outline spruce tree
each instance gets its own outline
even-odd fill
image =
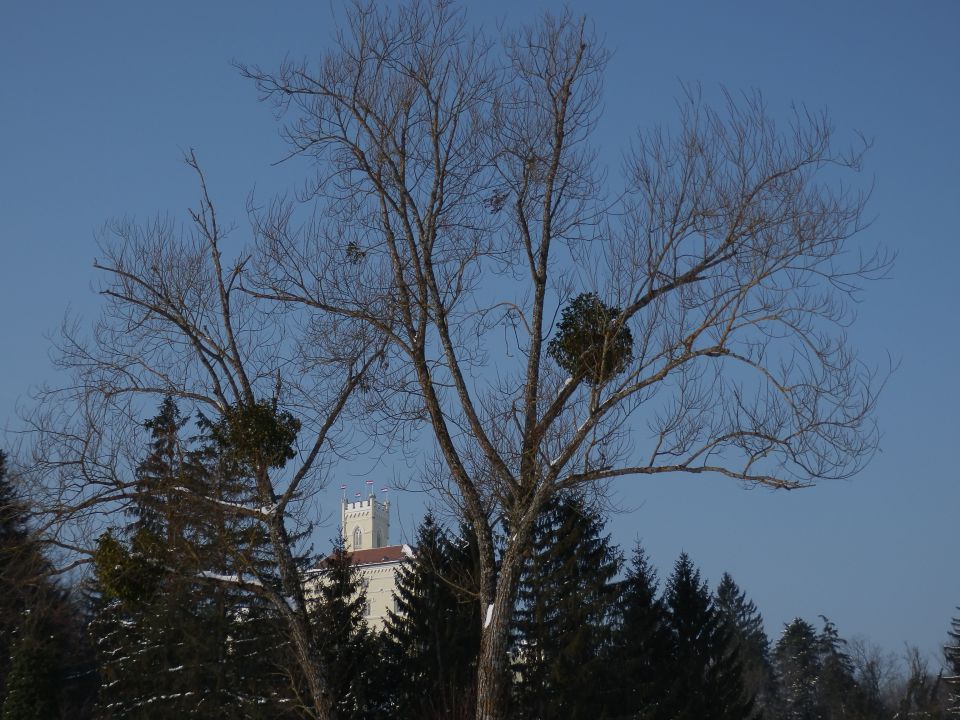
[[[101,536],[94,556],[96,572],[94,590],[101,598],[90,629],[98,648],[102,686],[98,714],[103,718],[139,717],[149,707],[150,717],[272,717],[275,692],[268,680],[266,659],[251,647],[250,635],[261,639],[261,645],[276,645],[275,633],[254,610],[263,604],[228,584],[212,584],[199,577],[205,571],[228,576],[232,571],[231,557],[236,553],[256,553],[248,531],[257,527],[224,514],[216,504],[185,503],[183,489],[217,500],[236,501],[231,463],[224,463],[218,447],[205,438],[193,443],[180,437],[185,423],[172,400],[166,399],[153,419],[145,424],[151,435],[149,451],[137,469],[135,520],[124,528]]]
[[[602,658],[609,650],[617,590],[614,580],[621,566],[621,558],[603,531],[603,520],[581,495],[563,494],[549,505],[536,522],[531,553],[521,573],[514,623],[516,665],[515,716],[531,718],[562,717],[571,719],[597,717],[608,700],[602,691],[607,668]]]
[[[367,600],[362,580],[340,536],[334,543],[333,552],[322,562],[323,572],[316,586],[317,592],[313,605],[313,621],[317,626],[323,666],[328,669],[327,684],[338,720],[360,720],[367,717],[376,703],[372,691],[377,678],[372,675],[375,667],[375,645],[366,621]]]
[[[47,720],[60,716],[62,689],[66,677],[64,650],[59,630],[47,617],[30,618],[19,629],[14,644],[2,707],[2,720]]]
[[[20,501],[7,474],[5,453],[0,450],[0,698],[5,695],[4,686],[9,669],[16,631],[23,622],[23,613],[30,604],[30,590],[36,583],[34,579],[42,573],[41,558],[30,538],[26,521],[27,515],[25,506]]]
[[[85,679],[89,661],[89,648],[83,641],[83,630],[70,596],[51,579],[51,567],[40,544],[28,527],[28,508],[18,495],[6,467],[6,455],[0,450],[0,708],[3,718],[45,718],[66,715],[79,720],[88,716],[89,699],[94,689]]]
[[[871,708],[869,700],[856,680],[853,663],[846,651],[846,641],[840,637],[835,625],[828,619],[821,616],[824,622],[821,632],[816,632],[812,625],[799,618],[787,625],[773,652],[774,667],[778,684],[778,704],[780,716],[788,720],[867,720],[876,716],[876,710]]]
[[[735,651],[731,651],[730,637],[707,586],[688,556],[684,552],[677,561],[667,584],[663,599],[672,639],[670,669],[674,677],[664,701],[675,720],[742,720],[752,715],[753,699],[747,697],[742,676],[742,666]]]
[[[407,720],[432,720],[470,718],[474,717],[473,686],[475,675],[475,661],[480,641],[475,605],[471,591],[474,546],[467,531],[462,538],[452,539],[429,513],[417,530],[414,557],[405,559],[398,572],[395,593],[396,610],[389,610],[383,634],[383,647],[386,663],[384,679],[391,689],[388,708],[390,717]]]
[[[282,709],[291,706],[291,676],[299,671],[288,664],[290,649],[285,625],[275,608],[260,595],[229,582],[203,585],[206,602],[205,614],[210,618],[214,649],[218,652],[217,672],[210,680],[221,692],[229,708],[250,718],[275,718],[283,716]],[[194,543],[197,567],[208,573],[228,577],[241,573],[258,583],[278,588],[280,581],[268,552],[269,540],[267,527],[259,519],[238,515],[226,509],[232,505],[248,507],[254,504],[249,468],[236,459],[234,450],[224,445],[224,437],[202,417],[198,424],[201,431],[195,451],[203,467],[202,494],[216,501],[204,505],[200,517],[200,531]],[[297,557],[301,569],[307,565],[306,557]]]
[[[715,597],[716,607],[730,637],[730,652],[738,655],[743,665],[743,678],[747,697],[755,697],[758,716],[763,708],[772,706],[775,684],[770,657],[770,645],[764,629],[763,618],[753,601],[748,599],[729,573],[724,573],[718,585]]]
[[[98,648],[102,686],[97,715],[104,718],[140,717],[148,709],[152,717],[221,717],[222,698],[206,673],[217,667],[217,644],[223,642],[220,624],[210,615],[207,589],[196,577],[199,570],[198,539],[201,533],[200,508],[183,503],[180,486],[197,490],[204,481],[205,470],[194,453],[189,453],[179,434],[185,422],[171,399],[165,399],[156,416],[145,424],[151,435],[149,451],[137,469],[135,504],[131,511],[135,520],[127,526],[100,536],[95,554],[95,592],[102,596],[99,611],[90,626]]]
[[[662,602],[657,596],[658,586],[656,574],[639,542],[635,547],[628,573],[619,586],[619,594],[612,647],[607,659],[606,683],[609,687],[610,715],[615,718],[642,718],[646,720],[665,720],[669,717],[661,701],[672,679],[668,670],[671,653],[671,636]]]
[[[948,701],[948,711],[952,716],[960,717],[960,615],[951,619],[951,626],[948,632],[949,640],[944,647],[944,654],[946,662],[948,675],[945,679],[949,688]],[[960,612],[960,606],[956,609]]]
[[[846,641],[840,636],[834,623],[822,615],[823,627],[818,636],[818,648],[820,656],[819,696],[824,720],[843,720],[869,717],[864,711],[865,698],[855,678],[853,663],[846,649]]]
[[[791,623],[787,624],[774,649],[773,658],[778,687],[779,715],[784,720],[816,720],[821,717],[821,708],[818,693],[818,685],[822,667],[817,634],[815,628],[809,623],[801,618],[795,618]]]

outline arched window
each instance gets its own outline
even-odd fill
[[[353,549],[360,549],[362,546],[362,531],[359,526],[354,529],[353,535]]]
[[[376,533],[376,547],[382,547],[383,545],[381,531],[378,529]]]

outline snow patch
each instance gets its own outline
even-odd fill
[[[249,515],[259,515],[267,519],[277,511],[278,507],[277,503],[256,507],[235,502],[228,501],[202,495],[198,495],[187,488],[182,486],[175,486],[172,490],[200,498],[205,502],[231,509],[238,510]]]
[[[487,608],[486,613],[485,621],[483,627],[486,628],[489,626],[492,620],[494,607],[493,604],[488,604]]]
[[[222,582],[246,585],[251,586],[259,586],[263,584],[255,578],[245,579],[236,574],[226,575],[208,571],[201,571],[198,577],[215,580]]]

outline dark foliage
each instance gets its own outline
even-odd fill
[[[614,579],[621,567],[621,556],[604,535],[602,519],[580,495],[559,495],[539,517],[534,533],[533,551],[524,566],[519,588],[514,624],[515,665],[517,676],[515,691],[515,716],[529,718],[594,718],[611,699],[606,696],[607,667],[603,657],[609,652],[617,589]]]
[[[949,712],[954,716],[960,717],[960,616],[952,618],[950,630],[948,631],[949,641],[944,648],[944,654],[947,665],[948,677],[947,681],[949,688]]]
[[[616,718],[641,718],[652,720],[666,717],[661,705],[664,691],[670,681],[668,660],[671,656],[672,640],[663,604],[657,596],[657,576],[639,542],[635,548],[627,575],[621,583],[612,651],[609,656],[607,676],[611,682],[610,715]]]
[[[622,371],[632,357],[633,340],[631,331],[620,319],[620,310],[607,305],[594,293],[583,293],[572,300],[562,312],[555,336],[548,344],[547,353],[562,368],[575,378],[584,378],[594,385],[600,385]]]
[[[85,642],[77,611],[68,593],[51,578],[51,567],[39,543],[29,530],[27,506],[18,496],[11,478],[7,475],[5,454],[0,450],[0,703],[3,720],[61,717],[66,716],[79,720],[88,717],[95,686],[92,681],[90,648]]]
[[[778,687],[778,714],[785,720],[867,720],[875,717],[883,709],[877,707],[858,684],[852,660],[846,651],[846,641],[840,637],[835,625],[823,617],[824,627],[818,634],[812,625],[799,617],[786,626],[783,634],[774,649],[773,658]]]
[[[800,618],[796,618],[786,626],[774,649],[773,653],[780,699],[779,716],[785,720],[814,720],[820,717],[818,690],[817,684],[822,667],[816,631],[812,625]]]
[[[327,684],[338,720],[359,720],[372,714],[377,699],[373,692],[376,645],[366,622],[367,599],[361,577],[344,547],[343,538],[335,540],[333,552],[322,562],[323,571],[316,585],[317,592],[312,608],[313,621],[317,626],[323,665],[328,669]]]
[[[281,467],[295,456],[294,443],[300,428],[300,421],[287,411],[278,411],[273,403],[266,401],[259,401],[252,404],[237,405],[226,409],[220,421],[210,425],[213,440],[239,463],[249,470],[260,467]]]
[[[714,603],[712,596],[689,557],[684,552],[677,561],[666,586],[663,599],[672,641],[670,664],[672,678],[663,705],[669,709],[669,717],[686,720],[742,720],[752,715],[753,699],[747,696],[742,677],[742,665],[736,652],[732,652],[730,635]]]
[[[460,538],[453,538],[428,515],[417,530],[415,557],[406,559],[398,574],[394,611],[389,611],[384,632],[385,681],[391,689],[388,707],[389,717],[413,720],[470,719],[475,715],[473,688],[480,635],[476,617],[474,557],[475,545],[467,532]]]
[[[32,603],[32,596],[40,584],[46,568],[46,564],[36,546],[30,539],[26,521],[27,515],[25,506],[21,503],[7,474],[5,453],[0,450],[0,696],[4,695],[4,684],[8,673],[12,650],[12,642],[18,628],[23,620],[23,613]]]
[[[94,557],[96,573],[91,590],[96,609],[89,629],[97,645],[101,683],[98,716],[104,718],[140,717],[148,710],[151,717],[255,718],[276,716],[278,696],[276,669],[278,644],[275,618],[258,598],[227,583],[205,581],[204,573],[230,574],[235,555],[257,556],[257,524],[223,515],[216,503],[186,503],[183,489],[218,500],[237,501],[240,485],[227,472],[237,467],[223,460],[217,446],[205,440],[192,446],[180,437],[184,423],[174,403],[168,398],[147,426],[153,438],[148,453],[137,470],[135,521],[126,527],[100,537]]]
[[[754,697],[757,708],[755,715],[759,716],[764,708],[772,707],[775,693],[775,685],[770,657],[770,645],[764,629],[763,619],[756,606],[737,585],[729,573],[724,573],[718,586],[715,597],[715,606],[730,638],[730,653],[738,656],[743,666],[743,680],[747,697]]]
[[[58,628],[48,618],[42,617],[24,623],[19,629],[13,648],[9,673],[6,680],[5,693],[2,709],[2,720],[48,720],[59,716],[63,683],[66,677],[63,641]]]

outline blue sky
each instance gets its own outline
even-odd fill
[[[888,353],[900,364],[879,405],[883,450],[859,477],[793,493],[744,489],[721,478],[666,478],[619,481],[613,488],[624,511],[611,519],[614,539],[627,548],[639,536],[664,575],[681,550],[686,550],[713,584],[728,569],[763,611],[772,638],[791,617],[829,615],[845,636],[863,635],[893,652],[916,643],[934,659],[960,597],[956,552],[960,538],[960,474],[951,453],[960,441],[960,280],[960,231],[955,217],[960,205],[960,42],[960,2],[577,2],[571,8],[588,14],[613,54],[605,84],[603,160],[613,167],[637,128],[671,122],[680,82],[701,82],[706,91],[760,89],[774,108],[786,109],[792,100],[829,109],[841,137],[858,130],[874,140],[865,171],[875,184],[866,235],[899,253],[890,278],[869,288],[850,334],[866,359],[883,366]],[[318,52],[331,30],[329,2],[48,2],[7,4],[0,27],[0,401],[0,424],[14,424],[14,408],[33,385],[56,379],[48,361],[49,341],[68,307],[91,317],[97,309],[92,266],[97,228],[115,216],[147,217],[159,211],[181,215],[195,200],[194,180],[180,159],[185,148],[197,149],[222,215],[237,218],[237,242],[245,240],[243,205],[251,188],[263,195],[289,186],[307,171],[297,163],[273,166],[284,150],[270,112],[230,64],[231,59],[273,67],[287,54],[296,57]],[[495,1],[467,5],[473,18],[490,26],[527,19],[548,3]],[[412,529],[423,503],[420,496],[396,494],[395,536]],[[388,480],[396,468],[373,467]]]

